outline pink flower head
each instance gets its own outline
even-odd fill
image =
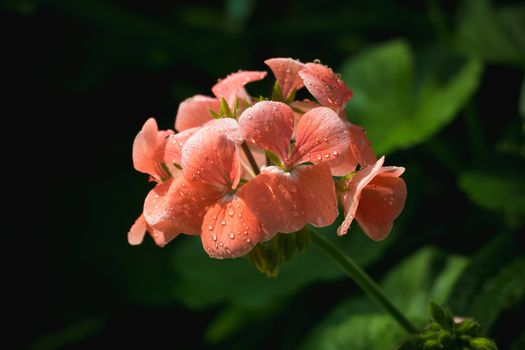
[[[270,67],[278,83],[284,99],[288,99],[293,92],[298,90],[304,86],[304,84],[301,78],[298,74],[298,72],[306,67],[304,64],[297,60],[294,60],[290,58],[273,58],[265,61],[265,64]]]
[[[376,163],[362,169],[355,174],[346,184],[348,191],[341,196],[341,200],[345,211],[345,218],[338,230],[338,235],[345,235],[353,220],[355,218],[365,233],[374,240],[381,240],[387,237],[393,225],[393,221],[396,219],[403,209],[407,193],[405,182],[399,176],[406,170],[402,167],[382,167],[385,157],[381,157]]]
[[[196,95],[182,102],[178,109],[175,126],[180,132],[158,130],[155,119],[149,119],[135,138],[133,146],[133,163],[136,170],[149,174],[156,185],[146,196],[143,211],[128,233],[128,242],[133,245],[140,244],[148,231],[157,245],[163,246],[180,234],[199,235],[205,251],[213,258],[233,258],[245,255],[257,244],[272,239],[278,232],[287,233],[296,232],[308,224],[320,227],[330,225],[338,215],[336,187],[332,176],[343,176],[339,183],[340,197],[346,216],[338,231],[338,235],[345,235],[354,217],[368,236],[376,241],[385,238],[403,207],[406,196],[405,182],[399,177],[405,169],[398,167],[383,167],[384,157],[377,160],[363,129],[345,120],[344,107],[352,96],[351,92],[331,69],[318,63],[305,64],[289,58],[275,58],[265,61],[275,76],[282,95],[276,98],[287,102],[267,101],[254,103],[245,88],[246,84],[263,79],[267,72],[239,71],[221,80],[211,89],[215,97]],[[317,101],[294,101],[295,92],[305,86]]]
[[[267,72],[251,71],[241,71],[231,74],[214,85],[212,91],[216,98],[200,95],[196,95],[185,100],[179,106],[175,122],[175,128],[179,131],[201,126],[205,123],[212,119],[210,111],[218,114],[220,109],[220,99],[224,98],[231,109],[233,109],[236,98],[250,102],[251,98],[244,87],[248,83],[261,80],[266,76]]]
[[[341,119],[330,109],[323,107],[315,108],[304,114],[297,126],[295,143],[291,143],[294,130],[294,111],[284,103],[264,101],[258,103],[244,111],[238,121],[241,133],[248,142],[272,152],[279,158],[280,166],[266,166],[259,175],[250,182],[250,186],[257,189],[250,194],[257,194],[255,198],[250,197],[251,203],[257,203],[253,209],[270,232],[295,232],[308,223],[318,226],[325,226],[334,221],[337,215],[337,203],[334,184],[327,161],[335,159],[348,150],[348,131]]]
[[[342,114],[346,104],[352,97],[352,92],[343,82],[339,75],[335,74],[331,68],[318,63],[307,63],[306,68],[299,71],[298,74],[302,78],[307,89],[322,105],[333,109],[338,114]]]

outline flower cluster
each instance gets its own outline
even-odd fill
[[[405,182],[399,177],[405,168],[383,166],[384,157],[377,159],[362,128],[348,121],[343,108],[353,95],[340,77],[329,68],[317,62],[304,63],[288,58],[275,58],[265,61],[275,75],[276,81],[271,100],[250,97],[245,88],[245,84],[264,79],[267,72],[239,71],[221,80],[211,89],[215,97],[199,95],[189,98],[180,104],[175,122],[176,131],[159,131],[155,119],[149,119],[135,138],[133,146],[133,162],[136,170],[149,174],[151,180],[157,183],[145,199],[143,214],[137,220],[128,234],[129,244],[141,244],[147,230],[159,247],[164,245],[181,233],[200,236],[205,250],[212,258],[234,258],[247,254],[259,243],[270,240],[278,233],[294,233],[308,224],[319,227],[330,225],[338,215],[338,198],[344,209],[345,218],[338,230],[338,235],[345,235],[354,217],[366,234],[374,240],[385,239],[392,227],[393,220],[401,213],[406,197]],[[295,100],[296,92],[304,86],[316,100]]]

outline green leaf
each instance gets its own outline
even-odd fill
[[[525,64],[525,6],[522,4],[511,5],[503,7],[493,8],[490,0],[465,0],[459,12],[459,18],[457,30],[457,34],[455,40],[457,49],[461,52],[473,57],[480,58],[492,62],[515,63]]]
[[[508,234],[499,234],[479,250],[471,259],[469,264],[455,284],[449,298],[448,303],[452,310],[459,315],[468,315],[470,311],[472,303],[485,283],[500,270],[519,254],[519,249],[512,235]]]
[[[90,338],[101,332],[106,325],[106,321],[99,317],[93,317],[67,326],[57,331],[45,335],[39,338],[32,344],[31,349],[34,350],[43,350],[64,348],[64,347],[73,345]]]
[[[446,308],[436,303],[431,301],[430,304],[430,309],[431,315],[434,321],[436,322],[444,328],[448,330],[452,329],[453,323],[453,316],[451,312]]]
[[[523,328],[521,335],[516,339],[514,339],[510,348],[510,350],[521,350],[525,349],[525,328]]]
[[[520,257],[513,261],[499,272],[499,273],[484,284],[483,288],[479,290],[472,304],[469,315],[471,315],[488,331],[500,313],[505,309],[509,308],[515,301],[525,298],[525,257]]]
[[[476,60],[464,60],[449,56],[442,52],[434,50],[421,62],[414,62],[414,56],[406,41],[394,41],[371,48],[349,59],[343,66],[343,77],[347,84],[354,92],[354,97],[347,106],[347,113],[351,121],[366,128],[370,139],[377,153],[382,154],[401,148],[405,148],[424,141],[453,119],[468,100],[478,86],[482,65]],[[415,69],[422,67],[427,69]]]
[[[519,175],[492,174],[472,171],[460,174],[459,181],[459,186],[468,196],[470,200],[478,205],[487,209],[502,211],[517,214],[525,214],[525,183]]]
[[[519,111],[521,116],[525,123],[525,78],[522,83],[521,91],[520,96],[519,107]],[[525,124],[523,127],[524,130],[523,130],[525,133]]]
[[[451,289],[452,282],[448,288],[436,287],[436,282],[446,280],[456,280],[464,268],[467,262],[465,258],[454,256],[446,257],[434,248],[424,248],[395,267],[386,277],[382,285],[384,292],[405,315],[418,325],[422,326],[428,319],[428,301],[430,297],[440,303],[446,300]],[[338,306],[334,310],[303,342],[301,349],[351,349],[355,350],[366,349],[393,349],[405,333],[394,320],[380,309],[366,296],[360,296],[344,302]]]

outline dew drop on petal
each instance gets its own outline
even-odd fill
[[[221,225],[226,225],[226,221],[224,220],[222,220],[221,223]]]
[[[233,240],[235,236],[233,232],[230,232],[229,235],[230,239],[232,239]]]
[[[214,233],[212,236],[213,241],[217,241],[217,235]]]

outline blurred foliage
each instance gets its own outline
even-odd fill
[[[404,41],[397,41],[375,47],[353,57],[342,66],[343,78],[354,91],[356,96],[348,106],[347,111],[350,118],[367,129],[370,139],[374,146],[374,150],[379,154],[385,154],[399,148],[406,148],[427,139],[449,122],[465,104],[477,88],[481,72],[481,64],[477,61],[451,57],[438,49],[431,50],[423,56],[419,73],[416,77],[416,63],[412,51]]]
[[[346,109],[349,120],[366,128],[377,154],[388,154],[387,164],[405,166],[409,199],[388,240],[372,243],[355,224],[347,237],[335,237],[336,224],[320,230],[380,281],[396,305],[421,327],[429,321],[428,300],[449,306],[456,316],[475,317],[499,349],[524,349],[525,279],[525,197],[525,5],[513,0],[413,1],[409,0],[339,1],[264,1],[250,0],[151,2],[112,0],[6,0],[0,3],[8,86],[5,129],[24,138],[6,142],[5,161],[17,186],[6,185],[9,204],[1,222],[16,272],[9,272],[18,302],[5,348],[86,349],[113,346],[133,348],[228,349],[390,349],[405,336],[401,330],[313,245],[283,264],[278,277],[269,280],[246,259],[217,261],[207,258],[197,237],[181,237],[161,250],[148,240],[140,247],[128,247],[125,234],[142,208],[142,200],[151,186],[144,175],[133,172],[130,156],[133,137],[150,115],[156,116],[162,128],[171,128],[180,101],[197,93],[208,94],[216,79],[239,69],[264,70],[263,60],[270,57],[295,57],[307,62],[317,58],[337,70],[355,94]],[[270,95],[273,81],[270,77],[247,88],[255,95]]]
[[[428,301],[432,299],[441,302],[446,300],[455,281],[467,263],[466,258],[454,256],[447,256],[433,248],[423,248],[414,255],[403,261],[392,269],[386,276],[382,284],[383,289],[391,299],[404,313],[412,322],[421,327],[425,324],[428,318]],[[372,343],[375,349],[393,349],[403,336],[404,332],[399,325],[380,309],[367,296],[359,295],[353,298],[349,298],[335,308],[333,312],[307,337],[301,349],[369,349]],[[421,267],[415,270],[415,266]]]

